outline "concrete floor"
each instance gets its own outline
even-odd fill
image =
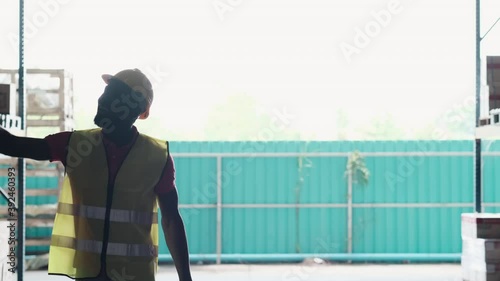
[[[287,265],[193,265],[192,270],[193,280],[200,281],[230,280],[237,281],[346,281],[461,281],[461,270],[459,264],[444,264],[424,265],[420,264],[400,265],[344,265],[346,264],[322,265],[289,264]],[[60,281],[73,280],[66,277],[54,276],[48,276],[45,270],[26,272],[24,280],[47,281]],[[178,280],[174,267],[170,265],[160,265],[157,280],[165,281],[170,280]]]

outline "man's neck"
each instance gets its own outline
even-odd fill
[[[130,143],[132,140],[134,136],[135,131],[133,127],[120,128],[116,128],[111,132],[107,132],[103,131],[103,134],[105,138],[106,138],[118,146],[122,146]]]

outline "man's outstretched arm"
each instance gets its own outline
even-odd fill
[[[0,126],[0,153],[8,156],[22,158],[28,158],[36,160],[50,160],[50,149],[48,144],[45,139],[32,138],[24,137],[18,137],[11,134]]]
[[[186,234],[184,224],[178,208],[178,197],[177,190],[173,189],[167,193],[159,195],[159,201],[162,218],[162,225],[167,245],[172,256],[180,281],[191,281],[192,279],[190,269],[190,265]]]

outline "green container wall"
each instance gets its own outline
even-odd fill
[[[353,185],[352,249],[354,253],[457,253],[461,252],[460,227],[460,213],[473,211],[473,170],[473,141],[381,141],[373,142],[172,142],[170,148],[175,160],[177,185],[191,254],[216,254],[216,214],[217,161],[215,157],[180,157],[177,153],[263,153],[286,152],[344,152],[407,153],[412,152],[429,153],[423,156],[399,155],[368,156],[364,159],[371,174],[368,186]],[[340,206],[295,208],[297,184],[301,174],[303,179],[299,200],[301,204],[347,204],[347,181],[344,175],[347,160],[346,156],[324,157],[307,157],[301,161],[307,166],[299,173],[297,157],[238,157],[222,158],[222,253],[232,254],[309,253],[347,253],[347,208]],[[500,193],[497,189],[496,163],[500,158],[493,153],[500,150],[500,142],[484,144],[484,202],[493,204],[500,201]],[[27,179],[28,188],[46,188],[50,184],[57,185],[57,179]],[[44,204],[57,202],[55,197],[42,196],[37,198],[28,198],[29,204]],[[160,226],[160,254],[168,254],[168,249],[163,238],[163,231]],[[26,231],[33,236],[50,234],[50,229]],[[287,208],[273,206],[264,208],[262,204],[293,204]],[[484,211],[493,212],[500,211],[500,206],[486,206]],[[442,203],[459,203],[459,206],[436,206]],[[372,204],[404,204],[395,206],[389,205],[366,206]],[[261,204],[250,208],[245,208],[246,204]],[[198,208],[189,207],[191,204],[203,204]],[[433,152],[448,153],[434,156]]]
[[[369,185],[365,186],[353,185],[353,215],[352,220],[354,253],[459,253],[461,249],[460,226],[460,213],[473,211],[473,141],[385,141],[380,142],[286,142],[251,143],[239,142],[193,142],[171,143],[171,154],[182,153],[243,153],[304,152],[391,152],[406,153],[411,152],[428,153],[427,155],[368,156],[364,159],[371,174]],[[294,204],[296,200],[296,187],[300,176],[297,157],[244,157],[222,158],[222,254],[322,253],[347,253],[347,207],[315,208],[264,208],[260,207],[244,208],[245,204]],[[191,254],[215,253],[216,237],[216,201],[217,165],[216,158],[191,158],[175,157],[180,204],[186,204],[182,210],[186,221]],[[307,166],[302,171],[303,183],[299,200],[301,204],[347,204],[347,181],[344,175],[347,158],[343,157],[307,157],[301,160]],[[387,203],[414,204],[401,207],[370,207],[355,205],[369,203],[382,204]],[[211,208],[189,208],[189,204],[212,204]],[[459,206],[436,207],[436,203],[459,203]],[[166,246],[162,241],[160,253],[168,253]],[[433,152],[448,153],[434,156]],[[487,186],[485,192],[493,192]],[[230,208],[226,204],[237,204]]]

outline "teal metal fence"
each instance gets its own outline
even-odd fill
[[[170,147],[175,161],[182,216],[185,222],[192,259],[218,262],[299,260],[312,255],[337,260],[386,260],[459,261],[461,249],[460,214],[474,210],[473,167],[473,141],[382,141],[378,142],[173,142]],[[496,191],[497,181],[496,165],[500,155],[500,145],[496,142],[484,144],[484,211],[493,212],[500,210],[500,192]],[[354,182],[345,174],[348,155],[358,150],[364,158],[370,177],[367,186]],[[160,239],[160,261],[171,261],[165,241]],[[54,203],[55,197],[41,197],[36,199],[38,204]],[[31,182],[27,179],[29,189],[49,183]],[[160,238],[164,234],[160,228]]]
[[[182,213],[186,223],[191,253],[194,259],[217,261],[254,261],[298,259],[314,255],[337,260],[428,260],[459,261],[461,252],[460,213],[473,211],[473,141],[387,141],[381,142],[283,142],[252,143],[246,142],[172,143],[171,148],[175,158]],[[357,150],[363,155],[370,174],[369,185],[351,184],[345,174],[348,155]],[[485,180],[485,210],[495,210],[498,198],[494,191],[494,182]],[[485,153],[485,178],[494,177],[495,143]],[[160,246],[161,260],[171,260],[164,242]]]

